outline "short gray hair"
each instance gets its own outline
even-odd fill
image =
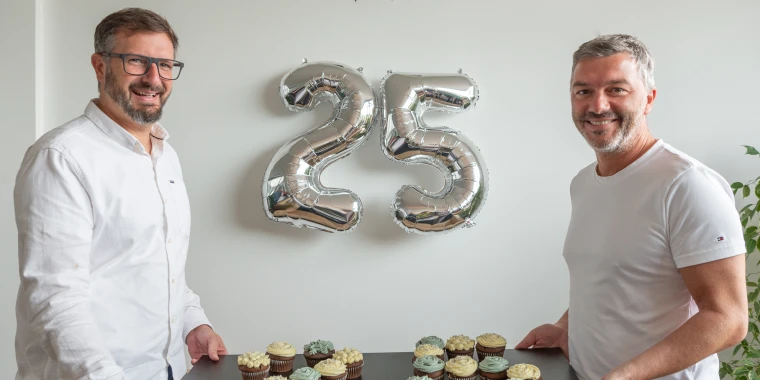
[[[154,12],[146,9],[136,8],[124,8],[105,17],[96,27],[94,38],[94,47],[96,53],[107,52],[111,52],[115,44],[115,37],[118,32],[122,31],[131,34],[141,32],[154,32],[165,33],[169,38],[173,44],[175,55],[179,44],[178,39],[173,29],[165,18]]]
[[[577,65],[581,60],[588,58],[593,58],[606,57],[621,53],[628,53],[637,63],[641,80],[650,91],[655,88],[654,71],[654,61],[650,51],[640,40],[633,36],[622,34],[614,34],[610,35],[603,35],[582,44],[573,55],[573,63],[571,73],[572,76]]]

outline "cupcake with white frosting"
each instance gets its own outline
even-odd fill
[[[478,362],[470,356],[458,356],[446,362],[445,367],[446,372],[450,380],[475,380],[477,377]]]
[[[249,352],[237,357],[238,367],[244,380],[263,380],[268,376],[270,367],[270,358],[265,354],[258,352]]]
[[[444,360],[444,351],[440,347],[430,344],[423,344],[416,347],[413,353],[413,357],[412,362],[413,362],[417,359],[428,355],[432,355]]]
[[[480,361],[489,356],[494,356],[503,357],[507,342],[503,336],[493,333],[488,333],[480,335],[476,339],[477,343],[476,348],[478,359]]]
[[[512,365],[507,371],[507,375],[509,379],[522,380],[537,380],[542,379],[540,370],[534,365],[523,363]]]
[[[284,373],[292,370],[296,353],[296,349],[291,345],[285,342],[277,341],[270,344],[267,348],[267,353],[271,360],[271,371],[277,373]]]
[[[346,365],[348,379],[354,379],[360,377],[362,373],[362,369],[364,362],[362,353],[357,350],[353,348],[344,348],[343,350],[339,350],[333,354],[333,358],[342,362]]]
[[[474,349],[475,341],[467,336],[463,335],[456,335],[449,338],[446,343],[445,350],[449,360],[450,360],[459,356],[467,356],[472,357]]]
[[[316,370],[321,374],[321,380],[347,380],[347,372],[346,365],[342,361],[335,359],[326,359],[316,364],[314,368]]]

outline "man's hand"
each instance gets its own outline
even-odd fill
[[[520,343],[515,346],[515,349],[526,349],[531,347],[536,348],[553,348],[557,347],[561,348],[564,355],[567,359],[569,357],[568,350],[568,333],[566,327],[556,324],[544,324],[530,331],[524,339]]]
[[[202,356],[207,354],[212,360],[217,361],[219,360],[219,355],[224,355],[228,354],[227,350],[220,336],[213,331],[209,325],[201,325],[191,330],[187,337],[186,342],[191,359],[191,364],[195,364],[200,358]]]

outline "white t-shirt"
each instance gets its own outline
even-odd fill
[[[569,346],[570,363],[582,379],[597,380],[613,369],[656,344],[698,312],[698,308],[685,285],[678,269],[745,253],[742,228],[730,186],[718,173],[660,140],[639,159],[613,176],[601,177],[596,173],[596,162],[581,170],[571,183],[572,213],[563,253],[570,273]],[[678,380],[718,380],[719,366],[717,355],[712,355],[689,368],[661,379]]]

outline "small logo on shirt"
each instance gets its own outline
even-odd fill
[[[725,239],[723,238],[725,237],[721,236],[717,238],[718,241],[722,241]]]
[[[174,180],[169,180],[169,182],[173,184],[174,182]],[[721,238],[718,239],[722,240],[722,236]]]

